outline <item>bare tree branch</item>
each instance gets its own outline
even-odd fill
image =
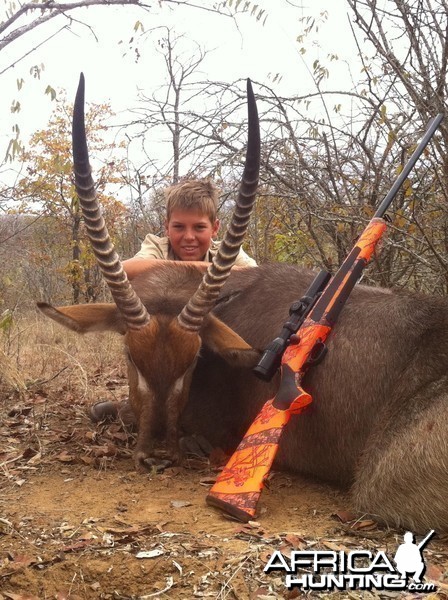
[[[151,8],[140,0],[82,0],[72,3],[57,3],[50,0],[42,4],[32,3],[23,5],[16,13],[0,25],[0,33],[4,33],[9,28],[21,17],[26,14],[39,12],[43,14],[27,24],[17,28],[5,35],[0,41],[0,50],[1,50],[27,33],[54,18],[80,8],[93,6],[128,5],[134,5],[145,9]]]

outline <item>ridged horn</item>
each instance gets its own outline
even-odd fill
[[[236,259],[244,239],[255,200],[258,183],[260,160],[260,135],[258,113],[255,98],[250,79],[247,79],[248,133],[248,137],[245,164],[238,195],[230,223],[217,252],[206,272],[200,285],[181,312],[178,317],[179,324],[185,329],[193,331],[199,331],[204,318],[212,309]]]
[[[91,173],[86,139],[84,109],[84,96],[85,86],[84,75],[81,73],[73,111],[72,141],[74,168],[75,188],[79,199],[89,239],[102,274],[110,290],[115,303],[122,314],[129,328],[139,329],[149,323],[150,316],[132,287],[112,243],[104,220],[101,213],[101,208],[96,197],[95,186]]]

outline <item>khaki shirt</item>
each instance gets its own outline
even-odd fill
[[[160,237],[153,234],[147,234],[142,244],[140,251],[133,258],[152,259],[179,260],[174,254],[169,243],[168,237]],[[248,267],[256,267],[257,265],[256,261],[245,253],[243,249],[241,248],[235,262],[235,266]],[[204,261],[211,262],[219,247],[220,243],[212,240],[211,245],[204,258]]]

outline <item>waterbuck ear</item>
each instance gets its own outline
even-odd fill
[[[69,329],[81,333],[97,331],[113,331],[124,335],[127,330],[123,320],[119,311],[115,304],[97,304],[75,305],[56,308],[46,303],[38,302],[36,307],[48,317]]]
[[[242,368],[253,368],[258,362],[261,355],[261,351],[254,349],[248,344],[235,332],[218,318],[210,314],[205,321],[201,328],[200,333],[203,344],[212,351],[220,355],[226,362],[232,366]]]

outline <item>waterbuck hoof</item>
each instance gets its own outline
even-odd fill
[[[165,469],[170,467],[173,465],[173,461],[166,459],[160,459],[151,457],[144,460],[143,464],[146,469],[158,473],[162,473]]]
[[[88,410],[88,414],[90,418],[93,423],[112,421],[116,419],[119,411],[117,402],[108,401],[104,401],[99,401],[92,405]]]
[[[135,466],[137,471],[141,473],[146,473],[149,471],[159,473],[163,472],[167,468],[173,466],[173,460],[166,458],[162,458],[154,456],[148,456],[146,453],[140,452],[135,455]]]

